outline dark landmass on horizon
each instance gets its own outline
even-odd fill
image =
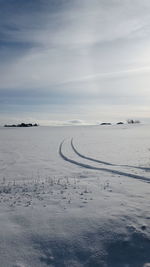
[[[7,124],[3,126],[6,127],[35,127],[39,126],[36,122],[35,124],[29,123],[20,123],[22,124],[17,124],[7,125]]]

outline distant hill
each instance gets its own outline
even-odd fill
[[[35,124],[29,123],[20,123],[22,124],[17,124],[7,125],[7,124],[3,126],[6,127],[35,127],[39,126],[36,122]]]

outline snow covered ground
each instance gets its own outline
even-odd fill
[[[68,266],[133,267],[150,267],[150,143],[150,125],[135,125],[97,126],[18,128],[0,128],[0,261],[0,266],[4,267],[51,266]]]

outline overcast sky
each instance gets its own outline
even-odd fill
[[[150,0],[144,0],[40,0],[0,0],[0,124],[24,121],[38,122],[42,124],[57,124],[62,123],[93,122],[125,120],[129,118],[135,118],[144,121],[148,120],[150,116]]]

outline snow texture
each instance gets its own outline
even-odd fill
[[[76,267],[84,266],[91,267],[95,266],[106,267],[150,267],[150,198],[149,194],[150,184],[150,125],[89,126],[48,127],[28,128],[0,128],[0,231],[1,235],[0,242],[0,266],[4,267],[63,266]]]

